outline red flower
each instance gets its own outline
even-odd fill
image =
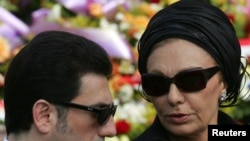
[[[227,15],[229,19],[232,23],[235,23],[235,18],[233,14],[228,13]]]
[[[149,0],[150,3],[160,3],[160,0]]]
[[[250,19],[245,26],[246,36],[248,38],[250,38]]]
[[[123,134],[127,133],[130,129],[130,124],[125,120],[120,120],[116,122],[116,126],[117,134]]]

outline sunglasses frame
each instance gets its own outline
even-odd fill
[[[141,94],[143,98],[144,98],[149,101],[148,95],[149,96],[159,96],[163,95],[169,91],[169,87],[171,83],[173,83],[180,89],[181,89],[186,92],[192,92],[204,89],[206,86],[209,79],[213,77],[219,70],[220,72],[220,67],[218,66],[213,66],[215,67],[206,68],[206,69],[199,67],[200,68],[195,68],[179,72],[174,77],[170,78],[166,76],[159,74],[148,73],[142,74],[141,79],[142,79],[141,83],[142,85],[143,93]],[[169,85],[165,92],[163,92],[159,94],[151,95],[153,94],[147,94],[144,87],[143,80],[147,78],[145,77],[150,77],[153,76],[158,76],[164,79],[165,82],[169,83]],[[191,90],[186,90],[188,89],[184,87],[180,78],[184,74],[191,73],[193,72],[197,72],[202,75],[201,78],[204,78],[204,82],[205,82],[204,86],[199,89],[195,90],[189,89]],[[183,88],[185,89],[182,89]]]
[[[56,103],[56,104],[68,107],[70,107],[86,111],[92,112],[96,114],[97,114],[97,123],[101,125],[105,125],[106,124],[108,120],[111,115],[114,116],[117,108],[117,105],[112,104],[111,107],[102,107],[100,108],[88,106],[78,104],[69,102],[54,102],[52,103]],[[104,117],[105,115],[105,119]]]

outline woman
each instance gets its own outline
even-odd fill
[[[159,11],[150,21],[138,44],[139,57],[138,64],[139,70],[142,77],[142,86],[145,98],[153,103],[157,112],[157,116],[153,124],[141,135],[134,140],[137,141],[178,141],[182,140],[187,141],[206,141],[208,137],[208,125],[225,124],[238,124],[233,119],[223,112],[219,111],[219,106],[231,106],[236,103],[241,89],[241,82],[246,71],[246,67],[241,61],[241,49],[234,29],[228,17],[218,8],[201,1],[185,0],[181,0]]]

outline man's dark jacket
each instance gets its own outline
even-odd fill
[[[169,141],[167,133],[163,126],[161,124],[158,117],[156,117],[156,118],[152,125],[148,128],[139,136],[134,140],[133,141]],[[236,121],[226,114],[221,111],[219,111],[218,116],[218,124],[239,124]]]

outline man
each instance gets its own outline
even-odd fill
[[[92,41],[80,36],[65,32],[57,31],[47,31],[39,34],[16,55],[12,62],[6,75],[4,90],[5,114],[5,122],[8,141],[103,141],[105,137],[111,137],[115,135],[116,131],[113,117],[116,110],[111,94],[108,83],[108,78],[112,72],[112,65],[106,52],[98,45]]]

